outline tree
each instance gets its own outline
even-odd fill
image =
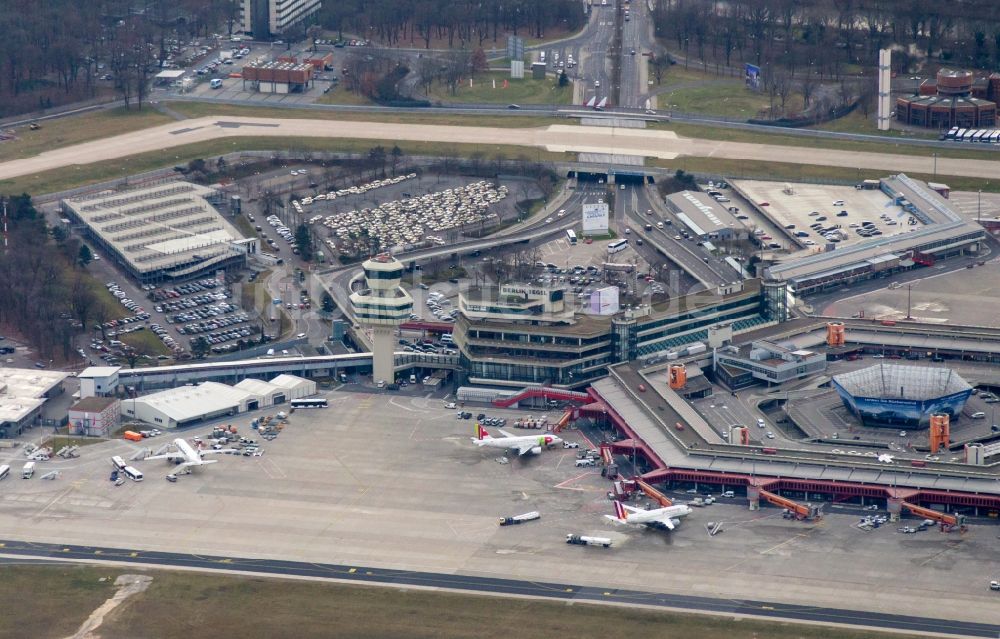
[[[474,74],[486,71],[489,67],[487,58],[485,52],[482,47],[478,47],[472,54],[470,59],[471,71]]]
[[[657,85],[662,83],[663,76],[671,64],[671,60],[669,55],[665,53],[657,53],[649,57],[649,64],[653,73]]]
[[[312,260],[313,256],[313,247],[311,233],[307,224],[301,224],[296,228],[295,237],[295,241],[296,247],[299,251],[300,256],[303,260],[308,262]]]
[[[395,177],[398,165],[403,155],[403,151],[398,145],[394,145],[390,152],[391,162],[391,166],[393,177]]]
[[[84,244],[80,246],[80,248],[77,259],[78,264],[82,267],[86,267],[93,259],[92,253],[88,246]]]
[[[202,359],[210,352],[210,345],[204,336],[200,336],[191,341],[191,352],[193,357],[197,359]]]
[[[558,79],[558,87],[564,87],[568,86],[570,82],[565,70],[561,70]]]
[[[321,300],[321,308],[324,313],[331,313],[335,310],[334,301],[333,299],[327,291],[324,291]]]

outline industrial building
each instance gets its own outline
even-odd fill
[[[0,368],[0,438],[8,438],[18,436],[40,419],[42,408],[48,398],[60,395],[64,391],[63,382],[70,374],[63,372],[32,369]]]
[[[248,254],[257,253],[257,238],[245,239],[213,206],[221,201],[222,195],[213,189],[187,182],[170,182],[128,191],[100,194],[61,200],[61,207],[65,217],[85,227],[87,238],[123,271],[139,283],[161,283],[192,278],[224,268],[244,266]]]
[[[971,72],[963,70],[940,69],[934,81],[928,80],[921,84],[916,95],[896,98],[896,119],[910,125],[943,130],[953,127],[974,128],[991,128],[997,124],[997,102],[1000,98],[1000,74],[995,73],[977,84]]]
[[[748,229],[727,208],[705,193],[689,191],[683,191],[666,196],[665,201],[667,209],[676,216],[690,234],[701,240],[732,240],[745,239],[748,235]]]
[[[239,24],[243,33],[249,35],[258,40],[268,40],[273,36],[287,32],[292,27],[312,17],[322,6],[321,0],[240,0],[239,6],[240,12]]]
[[[953,419],[960,415],[973,389],[966,381],[951,369],[886,364],[882,363],[852,372],[834,376],[831,382],[846,407],[866,426],[927,428],[932,414],[944,414]]]
[[[659,357],[669,358],[683,347],[707,340],[710,327],[722,323],[729,323],[733,332],[738,334],[787,319],[787,288],[784,283],[750,280],[714,291],[703,291],[654,305],[646,304],[607,315],[574,313],[562,306],[561,291],[544,289],[533,285],[506,285],[497,291],[474,289],[461,294],[459,304],[460,314],[454,328],[454,340],[470,383],[502,386],[549,385],[560,388],[579,387],[606,375],[608,366],[618,362]]]
[[[901,174],[880,180],[880,189],[890,200],[889,206],[908,213],[921,221],[922,225],[911,232],[871,239],[851,246],[819,252],[803,251],[777,261],[764,269],[765,275],[771,279],[786,281],[794,293],[801,294],[820,291],[830,287],[844,285],[878,277],[885,277],[918,264],[931,264],[935,259],[977,250],[985,235],[982,227],[965,219],[949,205],[949,201],[925,182]]]
[[[791,348],[767,340],[758,340],[740,346],[728,345],[716,350],[713,357],[713,368],[717,379],[731,389],[741,388],[757,383],[778,384],[815,375],[825,370],[827,365],[826,354],[803,349]]]
[[[256,63],[244,66],[242,72],[242,80],[244,90],[278,94],[301,93],[307,91],[312,85],[315,68],[314,64],[282,60]]]
[[[115,432],[119,425],[121,417],[121,400],[113,397],[88,396],[70,407],[68,414],[69,421],[68,428],[70,435],[77,435],[99,437],[107,437]]]
[[[198,385],[186,385],[126,400],[123,405],[123,413],[133,419],[161,427],[173,428],[192,424],[219,417],[239,414],[315,394],[316,382],[288,375],[281,375],[269,382],[246,379],[233,386],[215,382],[204,382]]]
[[[77,375],[80,385],[80,397],[84,399],[97,396],[109,396],[116,392],[119,382],[118,373],[121,367],[115,366],[92,366],[86,368]]]

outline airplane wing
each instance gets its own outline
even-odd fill
[[[174,461],[181,460],[185,460],[186,456],[180,453],[167,453],[167,454],[145,457],[141,460],[146,461],[164,459]]]
[[[675,527],[670,517],[666,516],[653,520],[649,523],[656,527],[664,527],[671,531],[675,529]]]
[[[516,436],[502,429],[498,429],[498,431],[502,436],[506,438],[511,438]]]
[[[202,456],[208,455],[221,454],[238,454],[242,452],[237,449],[229,448],[225,448],[223,449],[215,449],[205,450],[199,451]]]
[[[518,450],[519,456],[522,456],[529,453],[532,449],[538,446],[537,442],[524,442],[517,445],[516,448]]]

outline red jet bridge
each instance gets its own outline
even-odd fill
[[[543,387],[537,387],[535,388],[527,388],[516,394],[506,398],[494,400],[493,405],[500,408],[508,408],[517,403],[528,399],[539,398],[544,398],[548,401],[559,401],[581,403],[590,402],[590,397],[587,393],[552,389]]]

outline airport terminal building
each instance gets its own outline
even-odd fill
[[[539,288],[535,296],[511,296],[495,290],[471,289],[460,298],[460,315],[454,329],[454,340],[470,384],[519,387],[530,385],[548,385],[559,388],[579,388],[607,375],[608,365],[632,360],[675,357],[684,346],[707,340],[709,328],[718,324],[730,324],[735,335],[787,320],[787,288],[784,283],[749,280],[717,291],[704,291],[678,298],[666,303],[628,308],[606,315],[568,311],[562,304],[561,291]]]

